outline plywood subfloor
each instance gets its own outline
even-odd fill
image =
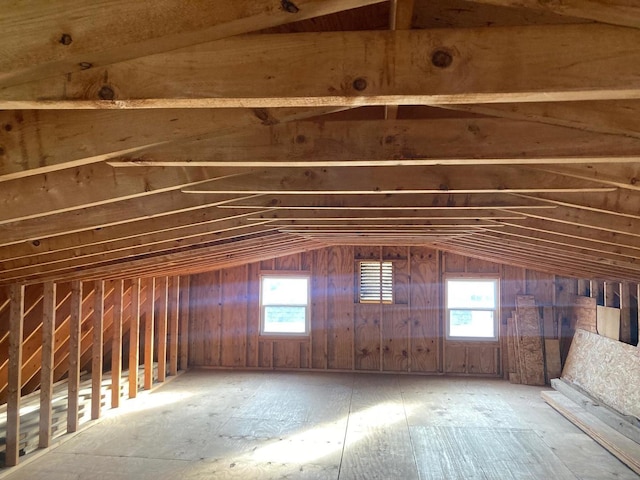
[[[544,479],[635,479],[640,478],[542,401],[539,387],[513,385],[501,380],[383,375],[255,372],[238,372],[190,371],[146,396],[125,403],[123,408],[7,476],[10,480],[113,479],[266,479],[270,478],[337,479]]]

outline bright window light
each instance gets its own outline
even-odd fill
[[[498,280],[494,279],[446,279],[447,330],[447,338],[458,340],[497,340],[498,336],[497,327],[497,302]]]
[[[308,323],[309,295],[309,276],[262,275],[261,280],[261,334],[270,335],[307,335],[309,328]]]

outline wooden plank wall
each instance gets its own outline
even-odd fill
[[[559,342],[573,331],[561,329],[562,321],[570,325],[571,303],[578,290],[578,280],[444,252],[421,246],[378,247],[374,246],[334,246],[241,266],[190,276],[189,365],[200,366],[246,368],[435,373],[494,376],[509,373],[506,336],[508,315],[514,310],[516,295],[532,295],[545,315],[545,341]],[[500,277],[501,310],[500,327],[501,336],[499,342],[457,342],[444,340],[441,282],[444,274],[491,274]],[[306,271],[311,277],[311,331],[309,337],[283,338],[259,336],[259,287],[260,271]],[[356,297],[357,261],[363,259],[394,260],[395,304],[359,304]]]

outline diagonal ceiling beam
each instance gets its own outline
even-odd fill
[[[304,33],[241,36],[81,72],[74,75],[48,79],[0,89],[0,109],[53,108],[108,108],[283,107],[519,102],[640,99],[640,30],[595,24],[470,29]]]
[[[108,162],[113,166],[209,166],[224,167],[355,166],[517,164],[609,163],[615,161],[640,162],[640,139],[610,134],[599,134],[571,128],[502,119],[439,119],[435,120],[373,120],[365,121],[289,122],[267,128],[245,130],[240,134],[209,140],[179,143],[143,151],[124,160]]]
[[[480,104],[439,105],[439,107],[455,110],[518,120],[532,121],[555,125],[571,127],[593,132],[623,135],[640,138],[640,126],[637,119],[640,114],[640,100],[611,100],[607,101],[546,102],[502,104],[504,103]]]
[[[525,8],[569,16],[594,20],[600,22],[613,24],[636,28],[640,28],[640,5],[633,1],[625,0],[573,0],[551,1],[529,0],[470,0],[475,3],[486,4],[498,6]]]
[[[230,109],[220,110],[198,109],[104,111],[44,111],[36,110],[0,112],[0,182],[90,164],[125,155],[131,155],[145,148],[155,147],[186,139],[216,138],[249,128],[257,134],[261,128],[284,122],[318,116],[336,109],[309,108],[303,109]]]
[[[31,219],[63,212],[67,212],[93,206],[104,205],[118,201],[139,198],[182,188],[234,173],[229,170],[219,169],[172,169],[157,168],[122,171],[116,171],[103,163],[58,171],[45,175],[34,176],[4,182],[0,191],[0,225],[21,220]]]
[[[376,3],[383,0],[297,0],[293,1],[263,0],[191,0],[187,2],[176,0],[109,0],[96,3],[91,0],[59,0],[49,3],[36,0],[16,2],[11,7],[5,6],[0,22],[0,29],[3,33],[3,47],[0,62],[0,85],[10,85],[41,78],[93,69],[114,63],[240,34]]]

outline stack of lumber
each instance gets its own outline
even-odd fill
[[[582,329],[577,329],[566,362],[561,381],[551,382],[556,392],[543,392],[542,396],[549,404],[637,473],[640,473],[640,349]]]
[[[507,320],[507,338],[508,362],[510,371],[509,378],[512,383],[520,383],[528,385],[545,385],[545,347],[542,318],[534,297],[527,295],[517,295],[516,300],[516,309]],[[559,350],[558,352],[558,364],[559,362]],[[553,314],[551,309],[551,319]]]
[[[37,449],[39,440],[39,410],[40,392],[36,391],[21,398],[20,419],[20,454],[24,455]],[[68,390],[67,381],[64,380],[54,384],[52,400],[52,440],[66,434],[67,422]],[[82,424],[90,420],[92,384],[91,375],[84,373],[81,378],[79,393],[79,423]],[[106,375],[101,388],[101,405],[103,409],[111,393],[111,375]],[[128,388],[128,371],[123,371],[120,392],[121,396],[125,396]],[[6,431],[6,404],[0,407],[0,431]],[[4,453],[6,446],[6,439],[3,435],[0,439],[0,463],[4,463]],[[143,390],[144,378],[144,367],[140,366],[138,373],[138,388]]]

